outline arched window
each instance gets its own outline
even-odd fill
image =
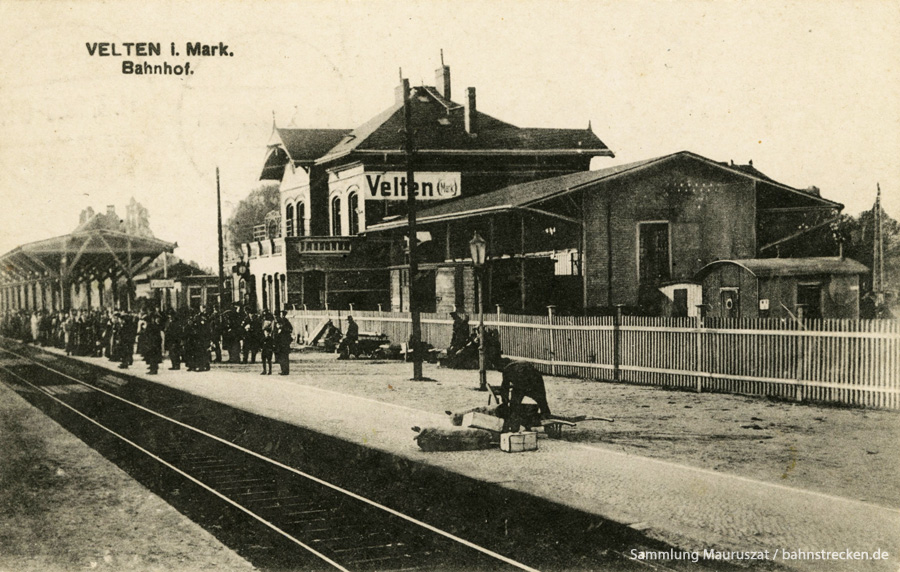
[[[305,207],[305,203],[301,202],[297,204],[296,211],[296,224],[297,236],[306,236],[306,224]]]
[[[274,209],[265,215],[264,219],[265,225],[265,238],[268,239],[281,237],[281,213],[276,209]]]
[[[294,236],[294,206],[291,204],[287,204],[285,210],[285,236],[290,237]]]
[[[339,197],[334,197],[331,204],[332,210],[332,236],[341,236],[342,225],[341,224],[341,201]]]
[[[349,224],[348,235],[357,235],[359,232],[359,206],[358,193],[353,192],[348,195],[348,206]]]

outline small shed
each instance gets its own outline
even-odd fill
[[[707,265],[694,276],[702,286],[703,302],[706,306],[706,315],[710,317],[735,318],[788,318],[801,312],[805,318],[859,319],[859,277],[869,271],[865,266],[851,259],[838,257],[812,257],[808,258],[787,258],[720,260]]]

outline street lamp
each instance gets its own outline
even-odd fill
[[[479,347],[479,391],[487,391],[487,382],[485,364],[484,323],[482,293],[481,274],[486,258],[486,242],[476,230],[473,237],[469,244],[473,265],[479,315],[478,335]]]

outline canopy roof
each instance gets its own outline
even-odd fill
[[[130,278],[145,268],[163,252],[171,252],[177,247],[176,243],[104,229],[92,229],[21,245],[0,257],[0,282],[5,284],[40,280],[51,278],[75,282],[87,279],[114,277],[123,275]]]

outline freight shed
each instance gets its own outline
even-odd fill
[[[710,263],[698,272],[695,279],[702,284],[703,301],[707,317],[738,318],[788,318],[802,314],[806,318],[859,319],[859,277],[869,270],[863,265],[851,259],[835,257],[789,258],[722,260]]]

